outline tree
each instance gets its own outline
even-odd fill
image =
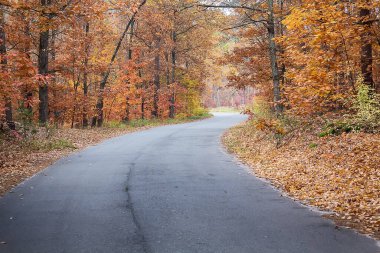
[[[1,66],[1,70],[0,70],[2,75],[7,75],[8,70],[7,69],[7,59],[6,40],[4,11],[3,8],[5,7],[0,5],[0,56],[1,60],[0,62]],[[7,91],[5,91],[5,119],[7,123],[9,128],[13,130],[15,129],[15,126],[13,120],[12,104],[12,100]],[[4,86],[7,84],[3,84]]]
[[[100,127],[103,125],[104,118],[103,117],[103,104],[104,106],[103,95],[104,89],[107,83],[111,70],[112,65],[114,62],[117,56],[123,41],[126,36],[128,31],[133,23],[136,16],[140,9],[145,5],[147,1],[143,0],[138,6],[133,8],[133,13],[124,30],[118,41],[117,45],[116,45],[110,61],[108,69],[104,72],[103,77],[100,83],[100,88],[98,100],[96,105],[97,111],[97,115],[96,120],[97,122],[97,126]]]

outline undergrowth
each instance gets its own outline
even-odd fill
[[[268,102],[258,96],[253,102],[245,111],[245,113],[249,114],[250,123],[254,129],[258,130],[266,134],[268,138],[270,138],[274,140],[277,147],[281,146],[290,137],[292,132],[300,126],[300,121],[296,118],[289,115],[284,114],[280,115],[276,115]]]
[[[358,78],[356,85],[357,87],[357,94],[347,103],[351,105],[349,109],[350,113],[340,116],[333,117],[327,116],[327,119],[324,119],[325,123],[321,123],[322,127],[321,131],[317,136],[324,137],[332,135],[335,136],[345,133],[355,132],[376,133],[380,132],[380,96],[370,87],[363,83],[363,78]],[[258,96],[253,102],[251,106],[247,107],[245,113],[250,114],[250,124],[256,129],[266,134],[268,138],[272,138],[275,142],[277,147],[281,146],[294,137],[294,133],[298,130],[306,129],[312,125],[317,118],[302,118],[297,116],[293,116],[285,113],[281,115],[276,115],[268,102]],[[320,116],[321,120],[324,117]]]
[[[75,145],[70,141],[69,140],[61,139],[52,139],[54,140],[49,139],[45,140],[37,139],[27,139],[29,140],[24,140],[22,143],[23,148],[30,151],[41,151],[46,152],[54,150],[71,149],[76,149]]]
[[[357,89],[357,94],[352,101],[348,101],[352,103],[351,109],[354,113],[348,115],[344,115],[341,119],[330,122],[327,123],[323,130],[318,136],[323,137],[330,135],[339,135],[343,133],[355,132],[378,133],[380,130],[380,96],[372,88],[367,85],[363,83],[363,79],[359,78],[356,83]]]

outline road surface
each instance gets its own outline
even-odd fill
[[[222,149],[219,138],[226,129],[244,120],[243,116],[231,114],[220,114],[211,119],[186,124],[167,126],[130,134],[110,140],[63,159],[20,185],[11,193],[0,199],[0,243],[0,252],[21,253],[119,253],[319,253],[375,253],[380,251],[375,241],[345,229],[338,229],[328,220],[287,198],[262,181],[256,178]]]

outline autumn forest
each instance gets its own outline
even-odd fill
[[[226,75],[229,80],[228,85],[238,88],[252,86],[269,101],[273,102],[274,109],[280,113],[286,108],[301,114],[314,114],[342,108],[347,105],[346,99],[356,93],[358,77],[373,90],[378,89],[377,39],[377,2],[367,1],[344,2],[308,1],[299,2],[282,0],[232,3],[203,3],[191,1],[129,1],[125,2],[83,1],[44,1],[38,2],[24,1],[2,1],[1,18],[1,104],[2,118],[12,126],[13,122],[66,123],[77,126],[102,125],[105,120],[127,120],[136,118],[171,117],[181,113],[189,115],[201,112],[207,82],[212,82],[216,71],[217,65],[230,65]]]

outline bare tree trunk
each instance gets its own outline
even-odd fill
[[[372,48],[371,35],[370,28],[371,30],[371,22],[369,21],[370,15],[371,14],[370,9],[366,8],[361,8],[359,14],[359,15],[361,19],[361,25],[363,25],[364,29],[360,36],[361,40],[361,70],[364,81],[364,83],[374,88],[373,74],[372,70],[373,58]]]
[[[276,44],[274,40],[275,36],[275,28],[274,11],[273,0],[268,0],[268,4],[269,10],[268,8],[269,15],[267,27],[268,31],[269,43],[269,50],[271,67],[273,84],[274,104],[274,106],[276,114],[281,114],[283,111],[283,107],[281,103],[280,77],[278,66],[277,55],[277,51]]]

